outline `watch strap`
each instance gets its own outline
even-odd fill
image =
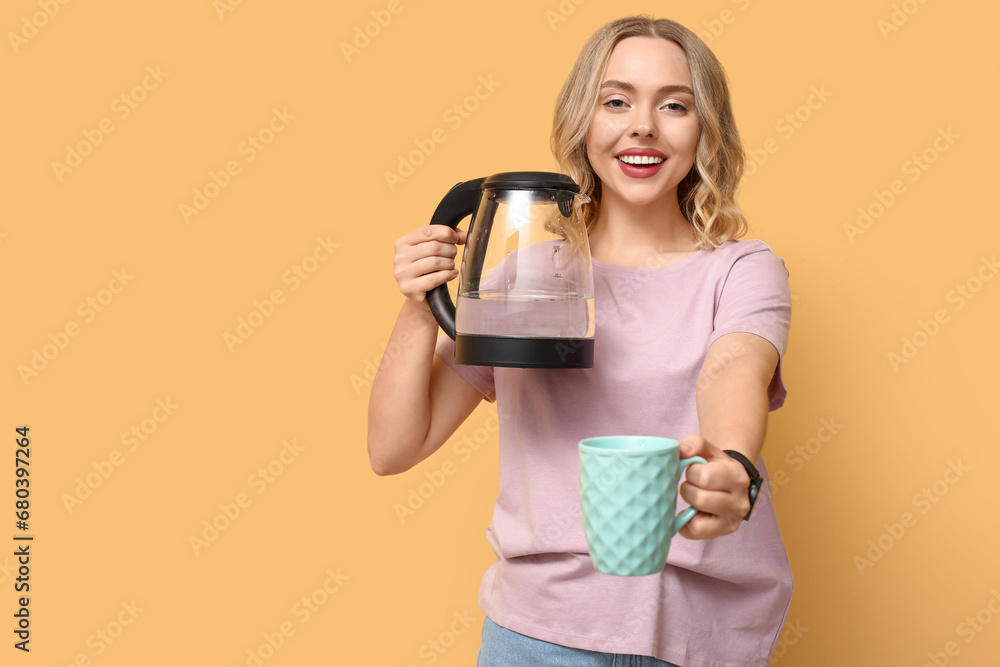
[[[750,510],[742,520],[748,521],[751,515],[763,481],[758,471],[751,461],[742,453],[735,450],[723,450],[726,454],[743,465],[750,478],[750,484],[748,490],[748,496],[750,504]]]

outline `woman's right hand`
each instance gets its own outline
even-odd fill
[[[441,447],[482,400],[484,396],[434,352],[442,331],[427,302],[425,293],[457,275],[454,269],[459,244],[465,244],[467,234],[444,225],[427,225],[395,240],[394,274],[402,293],[407,297],[402,305],[371,386],[368,409],[368,452],[372,468],[379,475],[395,474],[410,469]]]
[[[455,259],[457,255],[457,245],[466,243],[467,232],[453,229],[445,225],[426,225],[395,240],[394,269],[394,276],[402,293],[409,299],[418,303],[426,302],[426,292],[458,276],[458,271],[455,267]]]

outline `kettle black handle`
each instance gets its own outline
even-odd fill
[[[459,222],[468,215],[474,215],[482,194],[481,186],[486,177],[459,183],[454,186],[441,201],[433,214],[430,224],[446,225],[456,230]],[[456,312],[446,282],[427,292],[427,301],[434,316],[445,333],[454,340],[456,336],[456,327],[455,322]]]

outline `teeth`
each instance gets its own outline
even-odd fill
[[[625,163],[635,165],[658,164],[664,161],[664,158],[649,156],[627,155],[622,155],[617,158]]]

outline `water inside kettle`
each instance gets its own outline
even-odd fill
[[[594,336],[594,298],[583,294],[551,293],[514,293],[498,290],[487,290],[473,294],[459,295],[457,303],[456,329],[468,335],[513,336],[523,338],[586,338]]]

